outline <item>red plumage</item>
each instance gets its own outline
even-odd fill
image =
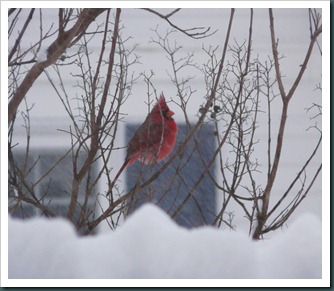
[[[126,167],[132,165],[137,159],[145,164],[152,164],[161,161],[169,155],[173,149],[175,144],[178,129],[177,125],[173,119],[174,112],[170,110],[165,100],[163,93],[161,93],[160,98],[139,128],[137,130],[128,145],[126,158],[123,165],[117,174],[112,185],[113,186],[119,176]]]

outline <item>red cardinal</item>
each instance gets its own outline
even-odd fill
[[[169,155],[174,147],[178,129],[177,125],[173,119],[174,112],[170,110],[166,103],[163,93],[161,93],[160,98],[146,118],[143,124],[138,128],[128,145],[126,157],[124,163],[117,174],[110,188],[112,188],[119,176],[127,166],[131,166],[136,160],[139,160],[145,164],[152,164],[161,161]]]

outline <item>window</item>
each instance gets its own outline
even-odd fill
[[[71,194],[73,175],[72,159],[70,155],[65,155],[65,152],[58,149],[42,149],[30,151],[27,160],[25,150],[17,150],[13,152],[16,171],[11,170],[9,174],[12,183],[9,187],[9,211],[12,216],[20,218],[27,218],[43,214],[48,215],[53,215],[66,217],[68,209]],[[86,196],[85,185],[87,183],[82,183],[79,190],[78,205],[75,212],[73,220],[75,223],[85,215],[93,215],[95,207],[96,196],[94,190],[89,196]],[[96,173],[93,166],[93,173],[91,173],[91,178]],[[85,157],[81,157],[82,162]],[[37,208],[36,203],[40,205]]]
[[[214,127],[208,124],[204,124],[196,136],[187,145],[184,150],[162,174],[147,188],[132,197],[128,202],[128,212],[131,213],[144,203],[149,202],[156,204],[163,209],[181,225],[187,227],[193,227],[212,223],[214,219],[216,210],[216,198],[215,187],[208,174],[201,178],[201,173],[205,170],[206,166],[212,157],[215,150]],[[126,178],[128,192],[136,183],[144,182],[163,165],[164,161],[162,161],[156,165],[145,165],[137,161],[137,162],[127,169]],[[175,149],[177,148],[179,143],[185,139],[186,131],[186,125],[179,125],[178,134]],[[128,124],[126,130],[128,142],[138,127],[138,124]],[[214,174],[215,167],[214,162],[210,168],[210,172]],[[174,213],[180,208],[178,214]],[[194,192],[191,191],[195,187]]]

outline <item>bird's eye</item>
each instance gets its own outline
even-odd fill
[[[168,115],[169,109],[166,109],[162,111],[163,116],[167,119],[168,119],[172,118]]]
[[[162,109],[162,114],[164,117],[165,118],[168,120],[173,120],[172,116],[174,115],[174,112],[170,110],[169,109],[168,107],[167,109],[163,110]]]

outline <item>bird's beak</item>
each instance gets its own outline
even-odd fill
[[[170,118],[174,115],[174,112],[170,110],[166,113],[166,115],[169,119]]]

